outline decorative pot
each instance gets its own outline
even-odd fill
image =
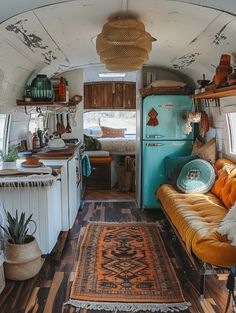
[[[231,56],[226,54],[222,54],[224,55],[221,55],[220,63],[216,69],[216,74],[214,80],[216,86],[219,86],[227,82],[228,74],[229,76],[232,72],[232,68],[230,65]]]
[[[188,115],[188,119],[187,117],[188,122],[195,123],[199,123],[201,119],[201,113],[199,112],[189,112]]]
[[[4,267],[5,277],[11,280],[15,280],[20,281],[29,279],[35,276],[40,270],[42,265],[41,252],[38,245],[37,241],[33,237],[33,240],[28,243],[24,244],[13,244],[7,241],[5,245],[5,260]]]
[[[33,79],[33,80],[31,84],[31,96],[33,100],[38,101],[51,101],[53,97],[53,87],[51,82],[47,77],[46,75],[40,74]]]

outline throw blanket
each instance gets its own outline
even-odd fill
[[[37,175],[17,176],[12,176],[0,177],[0,188],[12,189],[25,187],[29,188],[40,187],[44,187],[51,186],[57,178],[53,176],[50,174],[40,174],[42,175]]]
[[[96,138],[89,136],[88,136],[84,134],[84,143],[86,146],[86,150],[101,150],[101,144]]]
[[[89,158],[87,154],[84,154],[82,160],[82,172],[83,176],[87,177],[91,175],[91,166]]]

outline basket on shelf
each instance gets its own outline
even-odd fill
[[[0,295],[1,293],[5,287],[5,281],[4,270],[3,266],[4,260],[4,255],[2,250],[0,250]]]
[[[183,86],[185,87],[156,87],[142,88],[140,89],[140,93],[142,96],[155,95],[189,95],[189,90],[187,86]]]

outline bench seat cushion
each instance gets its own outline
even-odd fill
[[[194,253],[201,261],[214,265],[228,268],[236,263],[236,247],[232,246],[226,237],[219,235],[216,231],[220,223],[227,213],[227,209],[223,205],[221,201],[212,193],[200,194],[183,194],[178,191],[171,185],[163,184],[157,191],[157,196],[172,223],[175,227],[184,242],[189,253]]]
[[[110,155],[109,151],[99,150],[89,150],[91,151],[86,151],[86,153],[90,158],[90,156],[93,157],[106,157]]]

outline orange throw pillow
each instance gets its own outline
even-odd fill
[[[225,207],[230,208],[231,208],[234,203],[236,200],[236,168],[232,165],[226,165],[228,166],[224,166],[224,168],[219,171],[219,176],[211,190],[212,194],[213,193],[224,203]]]
[[[226,179],[227,181],[228,174],[225,170],[221,170],[219,173],[218,179],[216,180],[214,185],[212,189],[211,190],[212,194],[213,192],[217,197],[221,199],[220,196],[221,189],[224,187],[225,183]]]
[[[128,129],[124,128],[119,128],[121,129],[116,128],[112,128],[108,127],[100,126],[102,132],[102,136],[100,137],[106,138],[104,137],[108,138],[107,137],[111,138],[120,137],[124,137],[125,133],[125,131]]]
[[[232,164],[234,163],[230,160],[223,158],[221,158],[217,160],[216,161],[214,165],[217,171],[218,171],[223,168],[224,165],[227,164]]]

